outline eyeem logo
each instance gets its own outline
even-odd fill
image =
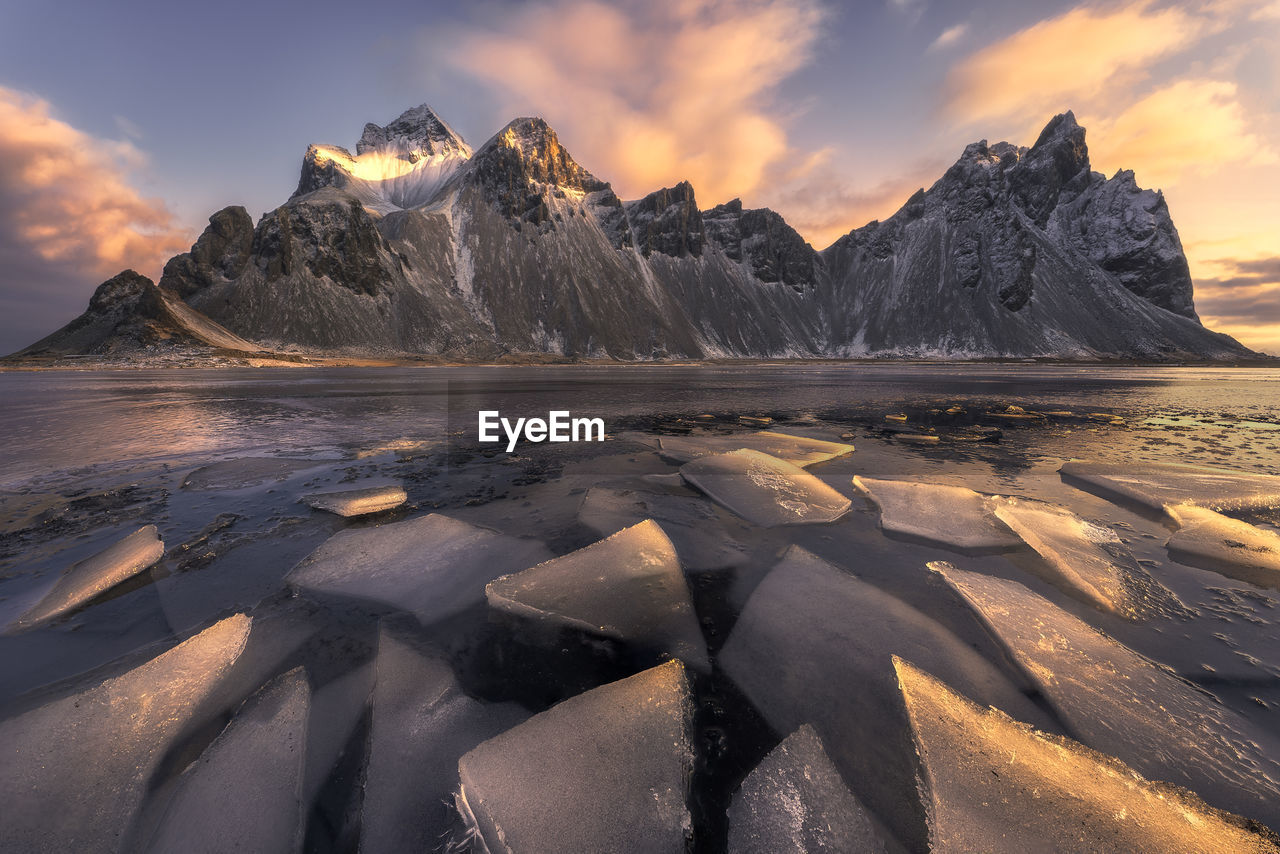
[[[555,442],[580,442],[603,441],[605,433],[603,418],[571,418],[569,411],[549,411],[547,419],[535,418],[517,418],[513,424],[510,419],[501,417],[497,410],[478,411],[479,442],[484,443],[494,443],[502,441],[498,432],[500,426],[507,439],[506,452],[511,454],[520,439],[535,443],[546,441]]]

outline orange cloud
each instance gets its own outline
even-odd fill
[[[1122,81],[1143,78],[1149,65],[1193,44],[1215,27],[1212,21],[1191,14],[1176,6],[1154,9],[1150,0],[1110,8],[1082,5],[1056,17],[1042,21],[969,56],[954,68],[948,77],[948,113],[973,123],[1042,114],[1090,103]]]
[[[622,197],[635,197],[681,180],[691,180],[704,206],[753,192],[776,164],[793,154],[777,107],[769,101],[774,86],[808,61],[824,15],[816,0],[660,0],[607,5],[593,0],[554,0],[522,7],[487,25],[448,33],[437,46],[453,64],[499,92],[509,112],[537,112],[558,129],[578,161],[613,184]]]
[[[22,249],[61,271],[71,270],[96,277],[108,277],[129,266],[155,277],[166,258],[190,246],[190,233],[180,227],[161,201],[142,197],[128,182],[127,174],[144,163],[141,153],[130,144],[95,138],[50,115],[49,103],[0,86],[0,223],[17,246],[6,247],[6,256]]]

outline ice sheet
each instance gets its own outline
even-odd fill
[[[1166,543],[1170,557],[1179,562],[1201,567],[1262,587],[1280,589],[1280,535],[1205,508],[1182,504],[1167,508],[1167,512],[1181,526]]]
[[[745,519],[765,527],[832,522],[847,513],[851,506],[850,500],[811,474],[795,465],[757,451],[744,449],[722,454],[701,457],[682,466],[680,472],[685,480]]]
[[[1135,619],[1159,615],[1172,616],[1186,613],[1186,609],[1169,590],[1158,583],[1137,562],[1113,530],[1081,519],[1067,509],[1044,503],[1005,498],[996,505],[995,515],[1040,555],[1049,574],[1047,580],[1074,597],[1104,611]]]
[[[1193,794],[1170,785],[1148,781],[1123,763],[1062,737],[1041,733],[996,709],[980,707],[907,661],[895,659],[897,673],[923,767],[922,787],[928,806],[932,852],[1015,854],[1044,851],[1078,854],[1153,852],[1202,852],[1206,854],[1247,854],[1280,850],[1239,818],[1209,807]]]
[[[687,569],[717,568],[735,565],[744,559],[745,547],[725,534],[722,514],[737,521],[706,498],[597,486],[589,488],[578,511],[578,520],[592,530],[603,536],[650,518],[658,522],[672,539]]]
[[[95,555],[77,563],[66,570],[46,595],[11,624],[8,631],[22,631],[41,625],[69,612],[155,564],[164,555],[164,546],[154,525],[147,525]]]
[[[790,732],[810,722],[853,792],[909,850],[924,845],[926,821],[915,794],[916,760],[891,661],[892,654],[907,655],[949,675],[966,694],[983,703],[1016,709],[1025,719],[1049,724],[1045,717],[1010,680],[964,642],[927,615],[794,545],[758,586],[739,617],[719,658],[721,666],[777,732]]]
[[[1060,470],[1064,480],[1112,500],[1137,504],[1155,512],[1163,512],[1166,505],[1191,504],[1217,510],[1280,507],[1280,477],[1205,466],[1168,463],[1118,464],[1072,461],[1063,465]]]
[[[765,453],[798,466],[805,467],[847,455],[855,450],[853,445],[808,438],[772,431],[726,435],[664,436],[659,438],[659,446],[664,456],[682,463],[705,456],[718,454],[745,448]]]
[[[684,854],[692,829],[687,803],[693,759],[690,737],[692,704],[683,665],[674,661],[568,699],[511,730],[480,745],[460,759],[460,808],[471,817],[492,854],[554,851],[560,854]]]
[[[386,486],[332,491],[323,493],[316,493],[303,496],[302,501],[314,508],[330,512],[345,517],[354,517],[387,511],[403,505],[407,500],[407,494],[401,485]]]
[[[483,600],[484,585],[496,577],[533,565],[551,556],[539,542],[510,537],[437,514],[376,527],[343,531],[333,536],[300,563],[286,577],[290,584],[303,590],[370,601],[411,612],[427,625]]]
[[[144,664],[84,692],[60,699],[0,723],[0,745],[4,745],[5,761],[0,767],[0,803],[4,804],[3,844],[7,850],[27,852],[122,851],[124,834],[142,802],[153,773],[193,715],[201,708],[245,647],[252,621],[247,615],[229,617]]]
[[[148,850],[157,854],[215,854],[226,851],[300,851],[303,829],[302,781],[307,742],[307,727],[311,694],[305,671],[298,667],[265,686],[242,706],[222,733],[184,773]]]
[[[1185,682],[1165,668],[1145,658],[1015,582],[960,570],[946,563],[930,564],[971,606],[1025,671],[1074,736],[1090,747],[1121,759],[1146,777],[1190,788],[1211,804],[1280,827],[1280,737],[1262,730],[1220,704],[1212,695]]]
[[[648,519],[582,549],[489,583],[485,595],[492,608],[546,623],[584,630],[645,649],[666,653],[704,671],[709,670],[706,646],[676,550],[658,523]]]
[[[1021,540],[994,516],[991,499],[965,487],[926,483],[878,479],[855,476],[852,483],[880,508],[882,530],[967,553],[981,553],[1007,550],[1021,546]]]
[[[884,849],[865,810],[848,788],[823,748],[821,739],[807,723],[785,739],[749,774],[733,797],[729,810],[728,854],[812,854],[817,851],[838,854],[880,854]]]

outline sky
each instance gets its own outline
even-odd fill
[[[477,147],[514,116],[542,115],[577,160],[628,199],[689,179],[703,209],[739,196],[748,207],[772,206],[820,250],[854,227],[891,215],[916,188],[930,186],[972,140],[1031,143],[1051,116],[1071,108],[1085,127],[1095,171],[1134,169],[1139,185],[1163,190],[1189,259],[1203,322],[1257,349],[1280,354],[1280,0],[1077,1],[1067,0],[871,0],[839,3],[820,0],[483,0],[464,4],[402,1],[208,4],[0,0],[0,353],[31,343],[81,313],[96,284],[128,267],[157,279],[165,260],[190,245],[215,210],[243,204],[255,219],[291,195],[309,142],[354,146],[366,121],[385,125],[406,108],[426,102]]]

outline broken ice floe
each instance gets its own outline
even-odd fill
[[[9,631],[21,631],[46,623],[82,605],[120,583],[134,576],[158,562],[164,553],[164,546],[154,525],[147,525],[96,554],[75,564],[66,570],[46,595],[11,624]]]
[[[1239,817],[1209,807],[1194,794],[1163,783],[1149,781],[1121,762],[1063,737],[1041,733],[996,709],[981,707],[908,662],[895,658],[896,670],[922,764],[921,787],[930,823],[930,850],[934,852],[1013,854],[1050,850],[1067,854],[1148,851],[1224,854],[1277,852],[1276,844]]]
[[[690,738],[692,705],[684,667],[676,660],[570,698],[470,751],[459,762],[459,809],[493,854],[554,851],[564,854],[654,854],[686,852],[693,829],[687,803],[693,760]]]
[[[360,847],[362,854],[433,850],[448,827],[448,805],[458,785],[458,759],[480,743],[524,721],[529,714],[515,703],[482,704],[462,693],[447,662],[419,651],[407,641],[399,640],[383,626],[379,635],[369,754],[365,775]]]
[[[1280,740],[1227,709],[1213,697],[1013,581],[963,571],[943,562],[929,564],[966,600],[1032,680],[1072,734],[1090,747],[1119,758],[1147,777],[1190,788],[1213,805],[1280,826]],[[930,666],[930,672],[946,672]]]
[[[753,592],[718,659],[724,670],[778,732],[791,732],[807,722],[819,733],[827,751],[856,795],[909,851],[924,849],[925,817],[916,798],[914,753],[891,661],[892,654],[908,656],[952,677],[965,693],[981,702],[1017,710],[1015,714],[1044,726],[1053,724],[1011,681],[965,642],[926,614],[794,545]]]
[[[738,524],[743,524],[703,497],[595,486],[587,490],[578,512],[578,521],[602,536],[651,518],[660,523],[674,542],[687,569],[700,569],[732,566],[743,561],[746,549],[723,531],[723,520],[729,519]],[[675,474],[680,490],[687,489]]]
[[[353,517],[383,512],[403,505],[407,500],[407,493],[400,485],[374,487],[333,491],[322,493],[316,493],[303,496],[302,501],[311,507],[345,517]]]
[[[1197,465],[1150,463],[1127,465],[1072,461],[1061,466],[1060,472],[1064,480],[1110,500],[1138,505],[1156,513],[1163,513],[1166,505],[1191,504],[1216,510],[1233,509],[1267,508],[1280,506],[1280,476],[1258,474]]]
[[[437,514],[381,526],[343,531],[333,536],[290,571],[287,579],[294,587],[320,594],[343,596],[392,606],[415,614],[423,624],[429,624],[482,601],[485,583],[551,557],[539,542],[515,538]]]
[[[493,609],[556,626],[576,629],[682,659],[690,665],[704,671],[709,669],[706,646],[676,550],[658,523],[647,520],[579,550],[489,583],[484,594]]]
[[[183,854],[236,850],[251,851],[296,851],[301,850],[304,814],[301,789],[307,741],[307,727],[311,694],[305,672],[299,667],[268,684],[245,702],[223,732],[180,777],[177,788],[147,850]]]
[[[247,615],[233,615],[147,662],[84,692],[68,696],[0,723],[0,744],[4,745],[5,758],[0,775],[0,803],[5,804],[4,847],[17,852],[116,851],[124,848],[126,832],[143,799],[152,775],[194,714],[198,712],[244,649],[252,620]]]
[[[663,436],[658,439],[662,455],[682,463],[701,457],[742,449],[754,450],[802,467],[828,461],[851,453],[855,450],[852,445],[808,438],[771,431],[725,435],[700,435],[696,437]]]
[[[1187,614],[1186,609],[1169,590],[1158,583],[1137,562],[1112,529],[1084,520],[1064,508],[1044,503],[1006,498],[995,506],[995,516],[1039,554],[1050,574],[1046,579],[1069,594],[1099,609],[1133,619],[1158,615]]]
[[[1280,535],[1204,508],[1183,504],[1167,508],[1167,512],[1181,526],[1166,543],[1170,557],[1179,562],[1202,567],[1262,587],[1280,589]]]
[[[1022,541],[994,516],[992,499],[964,487],[926,483],[853,477],[853,484],[879,507],[881,515],[881,527],[884,531],[967,553],[982,553],[1003,551],[1020,546]]]
[[[850,500],[804,469],[758,451],[743,449],[726,453],[701,457],[682,466],[680,472],[685,480],[735,513],[754,523],[765,527],[832,522],[847,513],[851,506]]]
[[[183,480],[182,487],[189,490],[233,490],[257,486],[267,482],[283,481],[301,471],[323,465],[321,461],[289,458],[265,457],[249,457],[217,462],[195,469]]]
[[[728,813],[728,853],[733,854],[810,854],[814,852],[832,852],[836,854],[880,854],[884,849],[865,810],[848,788],[826,753],[816,732],[807,723],[785,739],[749,774],[733,797]]]

